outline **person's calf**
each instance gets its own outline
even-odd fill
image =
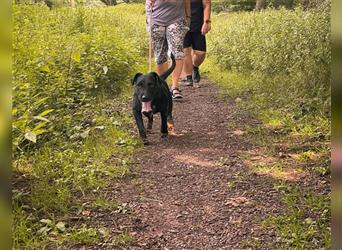
[[[206,56],[206,52],[204,51],[194,50],[193,52],[193,56],[192,58],[193,64],[195,67],[199,67],[203,62],[204,61]]]
[[[183,64],[183,60],[178,60],[180,59],[176,60],[176,66],[173,72],[172,73],[172,89],[178,89],[179,87],[179,81],[178,83],[180,76],[180,75],[182,71]]]
[[[184,78],[189,75],[191,74],[192,70],[192,60],[191,51],[191,47],[187,48],[185,48],[183,49],[184,53],[183,64],[183,68],[181,76]]]
[[[192,74],[193,82],[195,83],[199,83],[201,79],[200,73],[199,71],[199,67],[203,62],[205,58],[206,54],[206,52],[202,51],[194,50],[193,61],[193,69]]]

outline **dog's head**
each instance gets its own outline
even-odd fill
[[[137,73],[133,79],[132,83],[135,87],[135,92],[140,102],[151,102],[161,84],[159,76],[154,72],[152,72],[145,75],[141,73]]]

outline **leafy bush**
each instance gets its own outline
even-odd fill
[[[111,9],[92,9],[82,8],[74,10],[66,8],[51,11],[47,8],[38,6],[14,6],[14,21],[13,48],[14,52],[13,81],[14,90],[13,115],[13,138],[14,152],[29,150],[36,145],[40,146],[46,142],[58,137],[69,139],[75,132],[73,126],[77,120],[79,124],[87,123],[86,119],[92,119],[92,114],[87,114],[85,110],[89,110],[89,104],[94,103],[100,94],[110,99],[127,85],[139,61],[140,52],[145,44],[133,42],[131,34],[135,29],[131,26],[122,27],[123,15]],[[33,142],[37,142],[34,146]]]
[[[305,11],[298,9],[293,11],[283,9],[281,10],[268,10],[261,13],[246,13],[224,14],[218,16],[213,20],[214,26],[213,32],[208,36],[210,49],[209,54],[224,70],[233,70],[251,76],[254,82],[248,86],[253,90],[257,99],[264,105],[296,115],[292,119],[301,118],[308,114],[324,117],[330,117],[330,65],[331,61],[330,42],[330,21],[328,8],[323,11]]]
[[[134,150],[140,145],[128,132],[131,120],[126,106],[121,103],[128,100],[131,88],[131,79],[136,71],[143,71],[146,67],[147,44],[146,40],[144,7],[140,5],[123,5],[105,8],[100,7],[63,8],[49,10],[47,6],[31,5],[13,5],[14,24],[13,33],[13,155],[14,194],[13,199],[13,249],[44,249],[48,245],[52,248],[58,248],[61,242],[69,240],[82,242],[85,231],[69,224],[68,215],[81,207],[85,199],[89,203],[101,195],[100,190],[115,178],[120,178],[129,172],[129,166]],[[62,220],[70,225],[63,233],[41,223],[48,220],[53,221]],[[113,153],[121,158],[116,162],[107,161]],[[80,237],[73,238],[78,232]],[[91,237],[95,240],[99,237]],[[54,238],[52,242],[50,236]]]
[[[320,151],[321,159],[306,165],[303,169],[309,176],[322,175],[318,177],[313,177],[314,182],[291,182],[291,188],[282,190],[284,197],[284,203],[288,208],[285,215],[273,216],[263,222],[269,231],[272,226],[275,230],[275,240],[269,245],[269,249],[331,249],[331,235],[329,221],[331,217],[329,180],[321,176],[328,174],[330,151],[330,69],[331,60],[330,43],[330,29],[329,8],[325,9],[323,4],[322,9],[306,11],[302,9],[288,10],[267,10],[259,12],[219,14],[213,16],[213,29],[208,35],[208,57],[200,68],[221,87],[222,93],[235,99],[236,105],[231,114],[238,122],[232,125],[248,132],[247,140],[256,148],[264,148],[264,152],[278,158],[277,153],[298,151],[304,158],[315,150]],[[300,166],[300,162],[283,163],[286,157],[273,160],[282,167],[290,169]],[[317,179],[328,182],[318,190],[314,184]],[[244,123],[251,118],[256,118],[258,122]],[[290,182],[286,182],[278,186],[284,189]],[[248,247],[258,246],[258,242],[253,242]],[[312,186],[315,193],[311,193]],[[310,147],[313,151],[308,152]]]
[[[219,12],[238,11],[249,11],[254,9],[255,5],[255,0],[221,0],[217,1],[212,1],[212,10],[217,13]]]
[[[15,0],[16,4],[35,5],[48,6],[49,8],[53,8],[70,7],[71,5],[71,1],[67,0]],[[73,4],[77,6],[97,6],[116,5],[116,1],[110,1],[106,2],[105,0],[73,0]]]
[[[331,0],[264,0],[265,7],[280,8],[282,7],[290,9],[297,7],[302,7],[306,9],[317,8],[321,8],[327,5],[331,4]],[[254,10],[256,4],[256,0],[220,0],[212,2],[212,8],[215,13],[221,12],[244,11],[249,11]]]

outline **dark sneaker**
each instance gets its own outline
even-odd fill
[[[193,70],[192,75],[193,81],[196,83],[200,82],[201,76],[200,78],[199,68],[194,66],[193,65]]]
[[[185,82],[183,83],[187,86],[193,86],[193,82],[192,75],[188,75],[186,78]]]

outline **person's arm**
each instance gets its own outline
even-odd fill
[[[187,22],[187,24],[190,28],[191,14],[191,0],[184,0],[184,8],[185,18]]]
[[[203,35],[207,33],[211,30],[211,0],[202,0],[203,2],[203,14],[204,18],[202,27],[201,32]]]

